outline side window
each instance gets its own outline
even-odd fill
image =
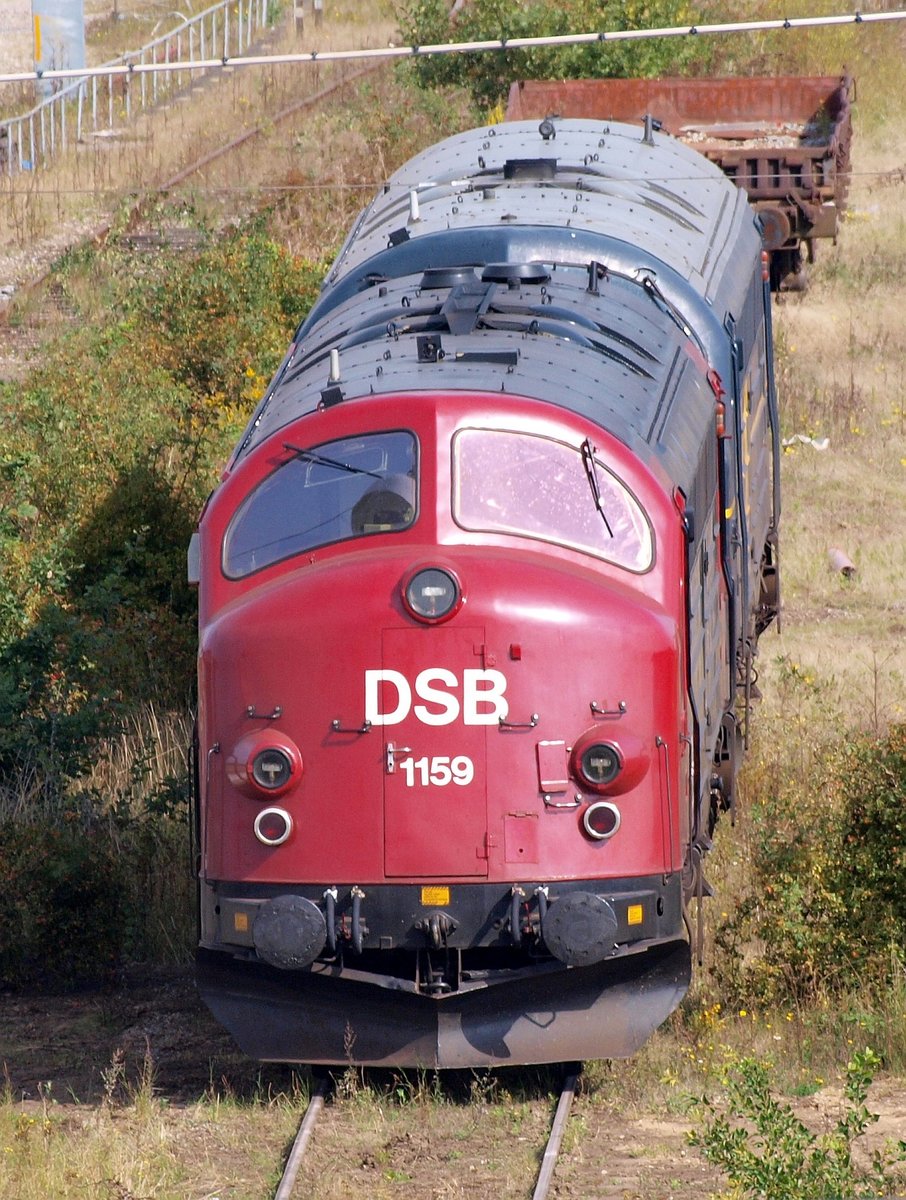
[[[654,550],[650,525],[638,501],[587,444],[579,448],[545,437],[507,431],[471,429],[459,431],[454,440],[453,473],[453,515],[458,524],[467,530],[509,533],[552,542],[585,552],[634,572],[644,572],[652,566]]]
[[[223,544],[223,571],[229,578],[241,578],[281,560],[322,545],[371,534],[397,531],[410,527],[416,516],[417,447],[414,435],[397,430],[346,438],[312,447],[286,445],[288,458],[245,498],[228,527]]]

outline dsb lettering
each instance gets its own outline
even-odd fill
[[[365,719],[375,726],[399,725],[411,712],[415,718],[426,725],[439,726],[451,724],[461,716],[464,725],[494,725],[508,715],[508,704],[504,694],[508,682],[501,671],[490,669],[464,669],[461,687],[455,673],[445,668],[429,668],[419,672],[412,685],[402,673],[389,669],[365,671]],[[423,702],[413,704],[413,697]]]

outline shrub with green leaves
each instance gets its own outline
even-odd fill
[[[906,945],[906,725],[897,725],[883,738],[866,742],[855,741],[846,747],[837,775],[843,800],[839,862],[832,882],[843,898],[858,953],[882,954],[892,947],[898,947],[901,953]]]
[[[710,40],[690,37],[587,44],[423,57],[413,63],[417,84],[427,89],[452,86],[468,88],[476,105],[489,107],[504,99],[510,84],[515,80],[667,75],[705,71],[711,53]],[[515,0],[473,0],[453,14],[446,0],[416,0],[399,6],[398,15],[404,40],[415,45],[553,36],[609,30],[625,30],[692,25],[701,19],[694,7],[679,0],[619,3],[614,0],[566,0],[556,5],[543,0],[525,4]]]
[[[293,259],[256,227],[217,238],[205,235],[198,253],[164,253],[141,259],[115,245],[71,254],[57,269],[56,284],[85,313],[74,329],[46,347],[39,365],[23,384],[0,386],[0,679],[0,771],[17,760],[58,772],[62,782],[76,774],[120,712],[153,699],[165,706],[183,705],[192,688],[195,648],[195,596],[186,583],[185,551],[201,505],[317,289],[324,265]]]
[[[689,1134],[689,1142],[700,1150],[706,1159],[727,1172],[735,1200],[829,1200],[833,1197],[858,1200],[890,1195],[905,1176],[900,1164],[906,1163],[906,1140],[886,1150],[874,1150],[863,1167],[853,1156],[854,1145],[878,1117],[866,1107],[869,1086],[881,1064],[877,1055],[869,1049],[854,1054],[847,1066],[842,1110],[831,1130],[816,1135],[795,1114],[791,1107],[772,1095],[770,1069],[765,1063],[749,1056],[730,1063],[725,1076],[726,1114],[707,1097],[702,1099],[702,1126]]]
[[[814,999],[855,988],[863,991],[887,987],[906,961],[906,726],[898,724],[881,737],[855,736],[825,748],[823,770],[784,777],[775,766],[765,781],[764,793],[751,798],[749,814],[752,850],[750,887],[720,924],[716,934],[718,952],[713,968],[719,988],[729,1002],[767,1005]]]
[[[110,981],[123,963],[185,958],[194,940],[192,888],[184,807],[181,813],[134,813],[125,807],[102,818],[73,802],[51,820],[0,820],[0,987],[17,989],[38,987],[57,991]]]
[[[101,764],[147,710],[184,712],[193,689],[196,643],[195,593],[186,585],[186,548],[201,506],[316,292],[325,266],[292,257],[255,225],[216,237],[201,229],[197,252],[165,252],[139,258],[113,236],[106,247],[74,250],[55,269],[53,285],[79,311],[79,321],[44,347],[36,367],[22,383],[0,385],[0,806],[0,977],[5,985],[69,986],[105,976],[124,959],[183,953],[186,921],[173,920],[173,890],[185,886],[179,912],[191,914],[185,777],[155,780],[160,768],[118,781]]]
[[[29,778],[44,802],[64,792],[68,783],[87,769],[101,739],[116,729],[117,705],[96,686],[96,657],[103,653],[110,631],[81,619],[52,602],[42,612],[41,619],[23,636],[0,651],[0,775],[6,783],[14,776],[20,783]]]
[[[5,884],[0,889],[0,980],[6,987],[41,986],[58,989],[107,980],[121,960],[129,924],[125,914],[128,905],[124,865],[108,829],[100,825],[84,826],[75,819],[51,826],[12,822],[0,823],[0,870]]]

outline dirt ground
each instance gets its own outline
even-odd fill
[[[160,1196],[201,1197],[209,1183],[191,1183],[200,1161],[218,1163],[217,1196],[250,1199],[272,1195],[273,1177],[298,1118],[284,1112],[279,1127],[260,1109],[261,1098],[296,1092],[310,1081],[306,1073],[246,1060],[206,1012],[196,993],[190,968],[133,968],[111,988],[62,996],[26,996],[0,993],[0,1064],[9,1097],[28,1113],[48,1096],[75,1121],[84,1121],[105,1104],[130,1104],[146,1060],[153,1063],[154,1091],[178,1140],[188,1173],[184,1192],[154,1192]],[[387,1072],[341,1074],[337,1082],[338,1098],[327,1104],[299,1177],[298,1194],[312,1200],[386,1195],[411,1200],[447,1197],[519,1197],[531,1195],[552,1112],[551,1080],[509,1073],[433,1081]],[[695,1116],[683,1104],[664,1103],[662,1090],[645,1088],[631,1066],[616,1064],[611,1069],[591,1071],[574,1104],[552,1195],[571,1200],[695,1200],[718,1195],[727,1183],[686,1141]],[[872,1088],[868,1107],[881,1116],[866,1142],[869,1149],[906,1132],[906,1082],[880,1079]],[[839,1112],[840,1090],[828,1088],[794,1103],[798,1114],[817,1132],[832,1126]],[[227,1099],[236,1125],[231,1135],[199,1118],[198,1101],[213,1107]],[[258,1162],[251,1164],[240,1143],[263,1138]]]
[[[123,1082],[139,1078],[146,1053],[150,1054],[155,1065],[156,1088],[173,1101],[197,1099],[214,1080],[225,1081],[239,1095],[256,1077],[258,1068],[238,1052],[228,1035],[213,1021],[196,993],[191,968],[135,967],[110,988],[63,995],[34,996],[0,992],[0,1060],[14,1100],[37,1099],[41,1090],[50,1080],[54,1097],[94,1105],[105,1095],[105,1077],[113,1061],[122,1062]]]

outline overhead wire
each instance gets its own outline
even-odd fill
[[[283,195],[323,191],[362,191],[370,196],[378,189],[388,186],[388,180],[382,179],[353,181],[345,180],[323,180],[289,184],[264,181],[242,185],[214,184],[192,185],[190,190],[197,195],[250,195],[264,192]],[[115,200],[135,195],[134,186],[125,186],[121,188],[71,187],[52,185],[42,187],[29,180],[28,195],[82,195],[99,196]],[[906,164],[903,168],[866,170],[849,170],[845,173],[850,180],[874,181],[890,185],[906,183]],[[668,178],[674,183],[683,182],[686,177],[673,174]],[[402,182],[397,185],[404,191],[416,186],[408,182]],[[11,189],[5,188],[8,195]]]
[[[438,54],[497,51],[544,46],[575,45],[676,36],[698,36],[770,30],[786,30],[816,27],[868,24],[906,19],[906,9],[868,14],[857,10],[846,14],[739,22],[714,23],[639,30],[619,30],[577,34],[438,44],[423,46],[372,48],[352,50],[263,55],[156,63],[129,62],[127,53],[122,64],[99,67],[0,74],[0,83],[45,79],[85,78],[103,74],[137,74],[168,70],[196,70],[207,67],[271,66],[386,58],[423,57]],[[320,180],[294,184],[218,185],[196,185],[191,189],[199,195],[226,195],[265,191],[283,195],[334,189],[368,191],[387,183],[383,181],[336,182]],[[29,184],[29,194],[47,192],[56,195],[98,194],[96,188],[36,187],[33,180]],[[901,172],[900,171],[849,172],[850,178],[874,179],[885,182],[898,182]],[[132,188],[104,189],[108,197],[131,195]],[[419,187],[419,183],[400,182],[401,187]]]
[[[298,65],[333,62],[417,58],[462,53],[477,53],[643,40],[658,38],[719,35],[737,33],[873,24],[906,20],[906,10],[867,13],[858,10],[843,14],[736,22],[707,23],[646,29],[595,31],[583,33],[430,44],[290,53],[228,56],[158,63],[133,61],[126,52],[121,63],[102,66],[0,73],[0,83],[18,83],[47,80],[88,79],[97,76],[124,76],[221,68],[230,69],[255,66]]]

